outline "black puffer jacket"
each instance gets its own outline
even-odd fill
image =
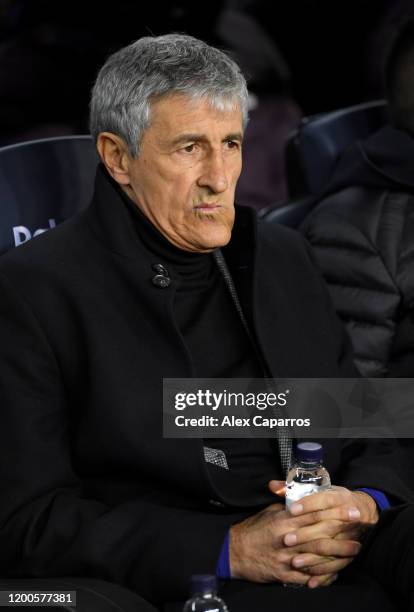
[[[388,125],[363,142],[359,142],[346,153],[340,162],[322,200],[302,225],[302,229],[312,245],[318,262],[328,283],[336,309],[345,323],[353,343],[357,366],[364,376],[414,377],[414,317],[413,313],[414,293],[414,138]]]

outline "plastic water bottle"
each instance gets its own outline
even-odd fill
[[[228,612],[228,608],[223,600],[217,596],[217,580],[215,575],[193,575],[191,579],[191,589],[192,597],[186,601],[182,612]]]
[[[301,442],[296,447],[294,455],[294,460],[288,471],[286,482],[286,507],[289,511],[290,506],[295,502],[306,496],[329,489],[331,485],[330,477],[328,472],[322,464],[323,454],[323,449],[321,444],[312,442]],[[283,583],[283,586],[293,588],[300,588],[305,585],[293,583]]]
[[[313,442],[302,442],[297,445],[295,452],[295,460],[289,469],[286,481],[286,507],[288,510],[293,503],[308,495],[326,490],[331,487],[330,475],[322,463],[323,455],[323,449],[321,444]]]

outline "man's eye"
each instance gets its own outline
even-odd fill
[[[183,150],[188,153],[192,153],[194,151],[195,145],[194,143],[186,146],[185,146]]]
[[[226,142],[229,149],[236,149],[240,147],[240,143],[236,141],[230,140]]]

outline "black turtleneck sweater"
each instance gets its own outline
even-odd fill
[[[161,263],[170,273],[172,269],[179,280],[176,286],[174,309],[175,320],[191,357],[194,375],[203,378],[262,378],[265,374],[233,302],[229,291],[212,255],[188,252],[177,248],[163,236],[123,191],[123,199],[129,210],[139,238],[154,259],[154,263]],[[229,470],[206,463],[215,485],[220,489],[231,487],[237,496],[241,495],[249,506],[254,500],[258,505],[274,501],[267,490],[267,482],[279,475],[280,467],[276,441],[264,439],[221,439],[205,439],[205,445],[223,450],[226,454]]]

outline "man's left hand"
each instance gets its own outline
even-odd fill
[[[376,501],[368,494],[362,491],[354,491],[338,486],[332,486],[329,490],[303,497],[297,502],[293,503],[290,509],[292,516],[297,516],[311,513],[314,520],[312,525],[299,529],[295,534],[297,538],[297,543],[301,543],[324,537],[338,538],[343,533],[347,539],[360,539],[364,533],[378,521],[379,517]],[[280,481],[269,481],[269,489],[274,493],[280,495],[284,494],[284,483]]]
[[[283,541],[287,547],[314,542],[315,548],[315,553],[302,553],[292,558],[292,565],[298,569],[306,568],[307,573],[316,575],[329,573],[335,565],[336,558],[323,556],[315,554],[318,549],[317,542],[326,539],[342,539],[360,541],[364,533],[378,521],[379,516],[376,504],[373,498],[363,491],[351,491],[343,487],[334,486],[327,491],[306,496],[293,504],[290,509],[292,516],[310,515],[313,520],[312,524],[299,528],[295,531],[286,534]],[[283,491],[284,482],[272,480],[269,484],[269,489],[280,496]]]

